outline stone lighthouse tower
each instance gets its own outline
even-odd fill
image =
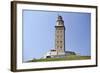
[[[58,15],[55,27],[55,49],[57,53],[57,55],[64,55],[65,53],[65,29],[64,22],[62,16],[60,16]]]

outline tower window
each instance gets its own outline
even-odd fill
[[[59,38],[58,34],[57,37],[58,38]]]
[[[59,46],[56,47],[59,48]]]
[[[59,41],[56,42],[59,43]]]
[[[62,41],[59,42],[62,43]]]
[[[62,46],[59,47],[62,48]]]

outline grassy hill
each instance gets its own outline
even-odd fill
[[[81,56],[73,55],[69,55],[71,56],[67,56],[63,58],[51,58],[39,59],[34,59],[27,62],[41,62],[54,61],[60,61],[67,60],[65,61],[70,60],[84,60],[91,59],[91,57],[89,56]]]

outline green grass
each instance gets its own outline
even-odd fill
[[[67,56],[63,58],[51,58],[39,59],[34,59],[27,62],[41,62],[54,61],[60,61],[67,60],[65,61],[69,60],[67,61],[72,60],[84,60],[91,59],[91,57],[89,56],[82,56],[70,55],[71,56]]]

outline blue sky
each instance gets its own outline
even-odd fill
[[[51,49],[54,49],[55,47],[55,27],[58,14],[62,16],[64,21],[65,29],[66,27],[65,34],[65,47],[66,51],[73,51],[81,55],[86,55],[90,56],[91,54],[90,55],[91,47],[91,43],[90,45],[91,39],[91,15],[90,13],[86,13],[70,12],[58,12],[54,11],[56,12],[48,11],[37,11],[27,10],[23,10],[23,29],[22,27],[23,33],[23,61],[32,60],[30,59],[36,58],[40,58]]]

